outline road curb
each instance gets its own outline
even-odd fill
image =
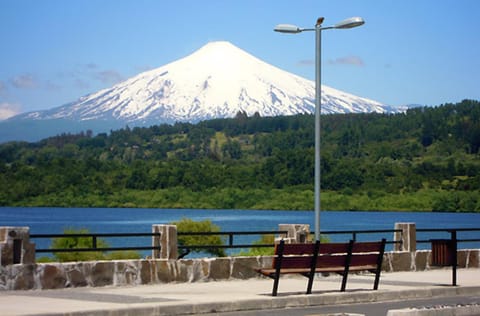
[[[240,300],[223,301],[200,303],[189,303],[184,301],[172,302],[167,305],[153,302],[142,306],[132,306],[124,308],[81,311],[49,314],[53,316],[67,315],[72,316],[144,316],[191,315],[211,313],[279,309],[312,306],[323,306],[396,301],[410,299],[422,299],[434,297],[452,297],[462,295],[480,295],[480,286],[472,286],[470,287],[429,288],[402,290],[387,290],[347,292],[314,293],[310,295],[301,294],[272,297],[267,295],[263,297]],[[426,310],[421,314],[416,314],[417,310],[405,309],[389,311],[388,316],[401,316],[460,315],[475,315],[473,314],[448,314],[428,313],[434,310]],[[409,314],[406,312],[414,312]]]

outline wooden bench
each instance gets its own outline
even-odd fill
[[[322,243],[318,242],[307,244],[286,244],[283,240],[275,246],[275,255],[271,268],[257,268],[255,271],[274,280],[272,296],[277,296],[280,275],[285,274],[300,274],[308,278],[308,281],[306,294],[311,294],[313,282],[316,273],[338,273],[343,276],[340,290],[345,291],[349,272],[369,271],[375,274],[374,284],[373,289],[377,291],[379,282],[386,240],[383,239],[378,242],[356,242],[352,240],[348,243]]]

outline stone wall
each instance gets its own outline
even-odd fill
[[[0,290],[54,289],[67,287],[136,285],[175,282],[191,282],[233,279],[246,279],[260,276],[252,268],[261,267],[271,267],[273,256],[184,259],[177,260],[177,234],[176,227],[172,225],[152,225],[152,232],[161,234],[152,237],[152,245],[156,247],[152,254],[152,259],[140,260],[97,261],[62,263],[35,263],[35,246],[29,240],[28,227],[0,227]],[[437,268],[431,266],[431,250],[416,250],[416,231],[414,223],[397,223],[394,228],[400,231],[395,233],[394,240],[402,242],[395,244],[394,252],[385,252],[382,270],[387,272],[402,271],[419,271]],[[279,231],[287,231],[286,235],[281,237],[289,242],[308,242],[309,225],[291,224],[279,224]],[[480,249],[462,249],[457,252],[458,268],[480,268]]]
[[[99,286],[113,286],[151,284],[174,282],[194,282],[236,279],[244,279],[260,277],[252,268],[257,267],[269,267],[272,263],[272,256],[259,256],[255,257],[235,257],[171,260],[164,259],[101,261],[61,263],[15,264],[0,267],[0,290],[56,289],[68,287]],[[431,269],[430,264],[431,251],[423,250],[414,252],[386,252],[384,258],[383,270],[387,272],[400,271],[418,271]],[[458,251],[458,264],[460,268],[479,268],[480,249],[475,249]]]

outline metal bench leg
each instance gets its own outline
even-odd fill
[[[274,283],[272,292],[272,296],[277,296],[279,282],[280,276],[279,274],[276,274],[274,279]]]
[[[347,280],[348,276],[348,272],[346,273],[344,273],[342,278],[341,291],[344,292],[346,288]]]
[[[306,294],[311,294],[313,285],[314,278],[315,274],[313,273],[314,274],[309,274],[311,275],[307,278],[309,279],[308,281],[307,290]]]
[[[379,289],[378,288],[380,277],[381,269],[378,269],[375,273],[374,287],[372,288],[375,290]]]
[[[386,240],[384,237],[381,242],[382,242],[381,247],[377,261],[377,268],[375,272],[374,290],[378,290],[379,283],[381,271],[382,269],[383,258],[385,249]]]
[[[320,241],[318,239],[315,244],[314,251],[314,255],[313,253],[312,260],[310,266],[310,272],[308,276],[309,282],[308,280],[307,290],[306,294],[311,294],[312,290],[313,282],[315,277],[315,273],[317,262],[318,254],[320,245]]]

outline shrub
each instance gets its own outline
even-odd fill
[[[183,218],[179,221],[170,223],[177,226],[177,232],[220,232],[220,228],[209,220],[197,221],[187,218]],[[193,236],[183,236],[181,235],[177,237],[179,245],[186,246],[219,246],[224,245],[224,241],[219,235]],[[222,248],[206,248],[188,247],[189,251],[198,253],[205,252],[215,256],[222,257],[226,256],[225,250]]]
[[[88,252],[79,251],[77,252],[55,252],[53,260],[47,257],[42,257],[41,260],[45,262],[52,261],[66,262],[69,261],[80,261],[103,260],[132,259],[137,259],[141,258],[140,252],[132,251],[117,251],[109,253],[104,253],[97,251],[86,251]],[[67,237],[62,237],[54,238],[50,246],[50,249],[72,249],[93,248],[93,241],[91,237],[75,236],[69,236]],[[77,229],[69,228],[64,230],[64,234],[90,234],[89,230],[85,228]],[[109,244],[103,239],[97,239],[97,248],[108,248]]]

